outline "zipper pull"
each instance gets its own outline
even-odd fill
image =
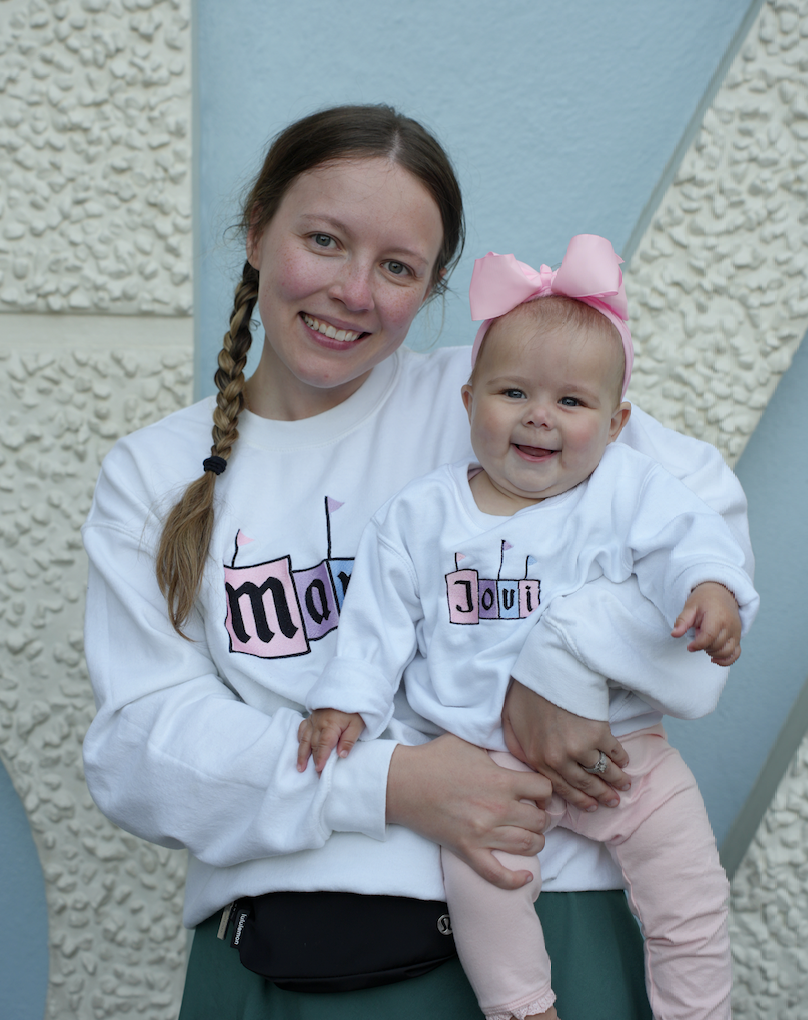
[[[217,933],[217,938],[223,941],[226,937],[228,928],[235,914],[238,901],[234,901],[223,908],[221,917]]]

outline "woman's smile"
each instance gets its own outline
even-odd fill
[[[301,316],[308,327],[313,331],[321,336],[344,343],[350,343],[370,334],[364,331],[356,331],[349,328],[342,327],[338,327],[309,315],[301,311]]]

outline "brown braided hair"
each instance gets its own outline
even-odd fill
[[[439,143],[421,124],[384,105],[341,106],[317,112],[290,125],[272,141],[261,170],[244,200],[239,226],[244,237],[259,238],[272,219],[288,189],[300,175],[338,159],[384,157],[407,170],[426,187],[438,206],[443,226],[443,242],[433,269],[431,299],[445,292],[448,276],[463,251],[464,229],[461,192],[450,161]],[[224,469],[238,435],[238,419],[244,405],[244,369],[251,343],[250,319],[258,297],[258,271],[246,261],[236,290],[229,331],[225,334],[214,379],[218,392],[213,418],[211,457],[202,476],[190,484],[166,519],[156,557],[156,576],[174,628],[180,635],[198,595],[214,526],[214,496],[216,476]]]

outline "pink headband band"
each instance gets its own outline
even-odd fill
[[[634,356],[631,335],[628,325],[627,300],[620,267],[622,260],[614,251],[610,241],[597,235],[583,234],[572,237],[559,269],[555,271],[543,264],[538,272],[512,255],[500,255],[490,252],[483,258],[475,260],[469,294],[472,320],[485,319],[477,332],[472,350],[472,367],[475,362],[483,339],[492,321],[528,301],[551,295],[570,297],[590,305],[610,320],[616,327],[621,337],[625,358],[625,372],[622,391],[623,398],[629,385]]]

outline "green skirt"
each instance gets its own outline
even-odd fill
[[[218,914],[196,927],[179,1020],[350,1020],[432,1020],[479,1020],[482,1016],[459,963],[455,959],[421,977],[386,986],[347,993],[315,994],[284,991],[241,966],[237,950],[216,937],[219,920]],[[644,982],[641,935],[621,891],[542,893],[537,904],[552,965],[552,980],[559,1016],[565,1020],[651,1020]]]

